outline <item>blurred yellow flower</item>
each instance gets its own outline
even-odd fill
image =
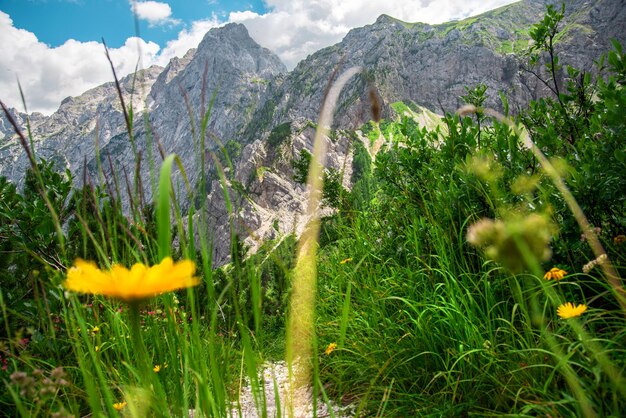
[[[347,258],[341,261],[340,262],[339,264],[344,264],[352,261],[352,258]]]
[[[153,371],[156,373],[160,372],[161,368],[161,366],[160,365],[156,365],[153,367]]]
[[[99,352],[101,348],[101,346],[97,345],[94,347],[94,351],[97,352]]]
[[[568,272],[564,270],[560,269],[556,267],[553,267],[552,269],[545,273],[544,278],[545,280],[549,280],[553,279],[556,281],[562,280],[564,276],[568,274]]]
[[[334,341],[333,343],[330,343],[326,349],[325,352],[326,355],[329,355],[336,349],[337,345]]]
[[[587,310],[587,305],[581,304],[574,306],[574,304],[570,302],[566,302],[558,307],[557,312],[558,316],[564,319],[567,319],[580,316]]]
[[[621,234],[616,236],[615,236],[613,240],[614,240],[615,245],[620,245],[625,242],[626,242],[626,235]]]
[[[130,270],[123,266],[117,264],[107,271],[100,270],[95,263],[79,259],[75,261],[75,266],[69,269],[67,273],[67,278],[63,284],[66,289],[82,293],[89,293],[118,298],[126,301],[130,301],[148,298],[163,293],[198,285],[200,280],[195,276],[195,263],[190,260],[185,260],[174,263],[170,257],[165,257],[160,264],[149,267],[139,263],[134,264]]]
[[[100,330],[101,329],[97,326],[95,326],[94,328],[93,326],[92,332],[93,334],[97,334]]]
[[[121,402],[115,403],[113,405],[114,409],[116,409],[118,411],[122,410],[127,404],[127,402],[123,401],[125,402]]]

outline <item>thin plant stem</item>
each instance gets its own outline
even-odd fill
[[[312,356],[313,324],[317,269],[316,268],[316,258],[320,227],[319,207],[322,193],[322,172],[327,150],[327,144],[324,136],[328,135],[335,106],[341,91],[349,79],[361,71],[361,67],[352,67],[342,74],[328,91],[321,112],[315,136],[312,157],[307,182],[309,193],[306,216],[309,222],[299,241],[296,264],[293,274],[293,291],[290,303],[290,311],[287,328],[287,360],[289,372],[289,391],[286,404],[287,410],[290,417],[294,416],[295,407],[307,402],[306,391],[298,390],[310,383],[310,360]]]

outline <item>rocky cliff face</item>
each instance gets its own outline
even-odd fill
[[[548,0],[526,0],[503,7],[476,17],[437,25],[403,22],[385,15],[380,16],[374,24],[351,30],[339,44],[320,50],[303,61],[281,81],[272,96],[255,116],[255,123],[248,131],[248,135],[297,117],[316,119],[325,87],[334,68],[341,70],[354,66],[364,67],[362,75],[349,83],[341,97],[336,116],[336,126],[344,128],[355,128],[368,120],[367,82],[373,81],[384,102],[412,101],[437,112],[453,112],[461,105],[460,96],[465,95],[465,87],[483,83],[487,85],[489,97],[486,106],[501,108],[498,91],[506,94],[512,110],[522,108],[533,98],[545,93],[535,77],[520,70],[520,65],[524,60],[523,53],[529,46],[528,30],[544,16],[547,4],[556,3]],[[622,0],[574,0],[566,3],[564,24],[557,48],[562,57],[561,63],[593,71],[593,62],[610,48],[610,39],[614,38],[626,44],[626,2]]]
[[[155,156],[158,165],[160,151],[177,154],[185,164],[186,172],[191,183],[195,184],[199,176],[199,156],[201,121],[215,93],[205,139],[205,152],[216,148],[217,142],[226,142],[237,137],[237,133],[249,122],[253,112],[263,101],[270,80],[287,70],[278,57],[252,40],[243,25],[230,24],[208,32],[196,51],[191,49],[183,58],[173,58],[165,69],[156,66],[139,72],[135,78],[131,75],[120,80],[127,108],[132,98],[134,117],[133,142],[129,137],[115,85],[111,82],[91,90],[78,97],[68,97],[52,116],[31,122],[36,154],[43,158],[55,161],[60,168],[69,168],[76,175],[86,162],[91,177],[97,176],[96,145],[100,154],[105,178],[132,176],[138,163],[146,200],[151,196],[148,156]],[[5,145],[0,150],[0,174],[19,182],[29,163],[15,138],[9,134],[1,143]],[[8,124],[2,117],[2,133],[10,131]],[[25,115],[16,114],[18,121],[24,127]],[[128,196],[122,196],[126,203]]]
[[[226,208],[224,193],[219,180],[214,180],[204,211],[197,215],[196,222],[197,229],[207,224],[214,243],[214,263],[219,266],[228,261],[230,252],[230,222],[232,221],[236,232],[247,248],[254,251],[265,241],[293,234],[299,235],[304,229],[309,220],[305,215],[308,193],[305,186],[297,183],[293,180],[294,173],[292,162],[303,149],[312,150],[316,126],[301,118],[291,122],[291,133],[272,146],[267,140],[259,139],[246,145],[237,159],[232,173],[227,172],[228,182],[227,187],[233,206],[233,215],[229,214]],[[342,131],[338,131],[332,138],[324,137],[328,149],[326,167],[336,170],[341,174],[344,187],[349,187],[352,170],[351,138]],[[331,214],[330,209],[323,209],[322,214]]]
[[[107,146],[111,139],[127,131],[123,114],[115,84],[111,82],[90,90],[77,97],[69,97],[64,100],[58,110],[49,117],[38,114],[30,115],[31,129],[35,154],[41,158],[54,161],[60,169],[68,168],[76,174],[83,166],[83,161],[95,159],[96,147],[101,149]],[[138,72],[136,76],[130,75],[120,80],[121,89],[127,105],[132,103],[134,111],[138,113],[143,110],[147,94],[163,68],[156,66]],[[21,146],[12,133],[12,127],[11,132],[0,141],[0,175],[5,176],[19,184],[29,164],[28,160]],[[17,122],[25,129],[25,115],[18,114]],[[10,126],[3,116],[2,123],[6,126]]]
[[[68,98],[52,116],[29,115],[37,154],[79,173],[85,161],[92,176],[96,174],[95,148],[99,148],[105,177],[109,182],[115,176],[132,178],[138,165],[145,199],[150,199],[153,174],[147,157],[152,155],[158,169],[160,152],[179,154],[195,194],[182,203],[205,206],[198,216],[206,221],[214,238],[216,265],[228,260],[230,215],[226,212],[222,190],[215,179],[203,190],[197,189],[201,175],[214,179],[211,152],[230,141],[238,146],[232,169],[226,167],[228,186],[235,205],[235,224],[242,238],[253,248],[263,239],[301,230],[306,220],[302,219],[306,190],[292,181],[291,161],[303,147],[310,149],[313,133],[310,122],[317,119],[329,75],[355,65],[364,68],[362,73],[349,82],[339,98],[334,125],[337,139],[329,140],[329,164],[342,171],[347,182],[351,171],[350,136],[340,130],[357,128],[370,119],[367,87],[374,84],[383,103],[383,116],[394,115],[388,104],[398,101],[414,102],[436,112],[455,111],[467,86],[483,83],[488,86],[488,107],[501,107],[497,92],[505,92],[513,111],[543,91],[534,77],[520,70],[524,50],[529,46],[528,29],[543,17],[548,0],[526,0],[465,20],[436,25],[403,22],[384,15],[371,25],[350,31],[341,42],[311,55],[289,73],[275,55],[252,41],[243,25],[232,24],[209,31],[197,49],[171,61],[166,68],[152,67],[138,73],[134,92],[132,76],[121,80],[127,105],[133,91],[134,131],[131,145],[113,82],[106,84],[75,98]],[[562,32],[557,45],[562,63],[591,71],[594,60],[609,49],[611,37],[626,45],[626,0],[574,0],[567,2]],[[28,163],[2,115],[0,119],[0,174],[18,182]],[[289,121],[292,133],[277,144],[266,140],[275,127]],[[201,139],[202,120],[211,102],[205,136]],[[13,112],[18,123],[24,124],[26,115]],[[121,197],[128,208],[127,195]]]
[[[324,91],[334,68],[342,70],[355,65],[363,67],[363,73],[348,84],[339,99],[334,127],[338,129],[337,141],[329,141],[328,165],[341,171],[347,186],[351,175],[351,153],[353,137],[342,134],[341,129],[355,129],[370,119],[370,104],[367,98],[368,81],[372,80],[384,102],[411,101],[427,107],[417,117],[423,116],[430,120],[428,109],[436,111],[453,111],[462,104],[459,97],[465,93],[465,87],[484,82],[489,87],[490,97],[487,106],[501,107],[497,92],[505,92],[513,109],[523,107],[533,98],[546,93],[534,77],[520,70],[521,54],[529,45],[528,29],[543,17],[548,0],[521,1],[478,17],[440,25],[412,24],[399,21],[388,16],[382,16],[372,25],[353,30],[338,44],[320,51],[303,61],[291,73],[278,75],[270,83],[266,98],[242,133],[243,142],[248,144],[236,160],[229,190],[234,201],[235,217],[230,218],[226,211],[222,190],[215,180],[204,214],[215,239],[214,255],[217,265],[227,261],[229,252],[229,236],[228,221],[233,218],[237,230],[247,245],[254,249],[262,241],[293,232],[300,233],[307,221],[304,217],[306,190],[292,180],[291,162],[303,148],[312,149],[313,130],[308,123],[317,119]],[[596,59],[610,47],[609,39],[615,38],[626,44],[623,0],[569,1],[565,11],[565,26],[558,47],[564,63],[591,70]],[[266,140],[272,130],[280,124],[294,121],[293,134],[274,150]],[[388,117],[394,112],[384,105],[383,110]]]
[[[232,139],[237,139],[239,133],[250,120],[255,109],[264,103],[269,82],[279,74],[284,73],[286,69],[278,57],[252,40],[243,25],[231,24],[208,32],[196,51],[179,60],[173,60],[159,76],[153,85],[148,97],[148,123],[138,123],[135,135],[136,151],[143,156],[140,166],[140,176],[144,182],[144,197],[149,200],[152,194],[149,181],[153,176],[147,156],[158,156],[161,151],[167,154],[176,153],[184,163],[186,175],[193,188],[197,186],[203,167],[206,172],[210,166],[210,158],[208,152]],[[110,155],[114,161],[113,168],[105,168],[105,177],[110,178],[122,169],[132,174],[136,163],[135,152],[126,145],[130,139],[126,133],[107,145],[102,151],[104,155]],[[205,136],[201,138],[203,117],[207,115]],[[182,197],[188,198],[184,188],[180,182]],[[203,166],[201,155],[207,164]]]

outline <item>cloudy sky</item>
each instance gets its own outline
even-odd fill
[[[137,0],[0,0],[0,99],[9,106],[24,111],[19,94],[18,78],[24,91],[29,112],[38,111],[48,115],[56,110],[65,97],[78,95],[88,89],[113,79],[101,43],[102,37],[106,41],[120,77],[133,71],[138,61],[143,68],[156,64],[165,66],[172,57],[184,55],[187,50],[196,46],[209,29],[231,22],[243,23],[257,42],[275,52],[290,69],[308,55],[323,47],[339,42],[351,28],[373,23],[380,14],[387,14],[408,22],[440,23],[474,15],[515,1],[513,0]]]

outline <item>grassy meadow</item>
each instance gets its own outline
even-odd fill
[[[526,416],[561,417],[618,417],[626,415],[626,296],[623,279],[626,269],[626,60],[617,42],[599,65],[597,77],[557,63],[552,46],[562,14],[549,7],[545,19],[532,28],[528,58],[552,93],[535,101],[518,115],[509,115],[505,95],[501,95],[504,115],[482,107],[489,92],[484,85],[468,86],[463,109],[423,128],[410,114],[411,104],[394,104],[398,118],[381,121],[375,109],[373,120],[350,136],[353,155],[352,190],[342,188],[341,174],[322,170],[321,138],[332,117],[333,88],[322,108],[315,149],[294,158],[295,179],[309,184],[309,213],[315,215],[320,204],[334,209],[332,216],[314,219],[302,237],[280,236],[249,255],[232,225],[230,264],[213,267],[213,239],[202,205],[184,204],[173,191],[173,172],[185,168],[175,155],[155,157],[154,200],[146,203],[138,191],[138,182],[128,185],[133,203],[129,212],[122,211],[123,178],[106,179],[108,186],[87,182],[79,188],[70,176],[32,154],[27,130],[20,138],[32,161],[22,190],[0,178],[0,387],[0,411],[7,416],[34,417],[224,417],[244,414],[239,398],[243,386],[250,386],[258,416],[268,416],[265,405],[275,401],[263,392],[262,364],[286,359],[292,366],[291,385],[311,386],[314,403],[350,404],[353,416],[399,417]],[[228,160],[225,146],[211,153],[230,210],[229,171],[219,163]],[[278,409],[281,416],[292,416],[303,399],[293,392]],[[204,137],[210,112],[200,108],[199,137]],[[125,112],[131,137],[134,114]]]

